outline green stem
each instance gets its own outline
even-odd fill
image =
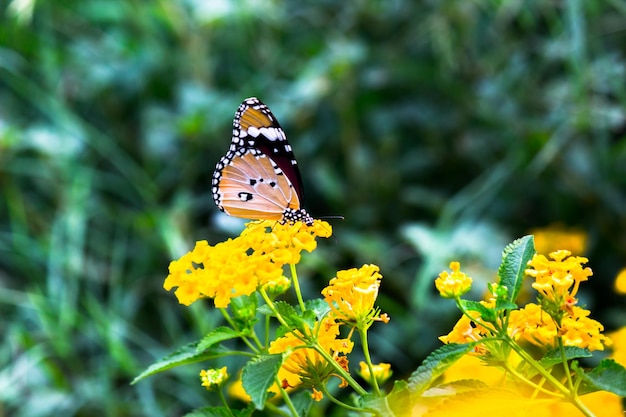
[[[571,371],[570,371],[563,344],[562,339],[563,338],[559,337],[557,339],[562,362],[565,374],[566,375],[570,392],[575,392],[574,387],[574,385],[571,376]]]
[[[339,400],[330,394],[331,393],[327,390],[326,386],[322,385],[320,389],[325,396],[329,398],[330,401],[340,406],[349,410],[361,413],[365,410],[345,403]]]
[[[364,388],[360,386],[357,381],[353,379],[349,373],[345,371],[329,353],[317,343],[311,346],[311,347],[321,355],[337,372],[341,377],[345,379],[350,386],[360,395],[364,395],[368,393]]]
[[[293,332],[294,336],[304,343],[305,347],[309,347],[315,350],[329,363],[333,366],[339,375],[344,378],[353,389],[360,395],[364,395],[368,392],[356,382],[332,357],[329,353],[316,342],[311,345],[311,342],[301,335],[296,332]],[[276,316],[279,322],[286,328],[291,328],[277,310],[272,301],[266,293],[261,287],[260,292],[268,306]]]
[[[231,409],[228,404],[221,388],[218,388],[217,391],[221,401],[226,409],[227,409],[229,414],[231,417],[235,417]]]
[[[476,318],[472,317],[463,307],[460,302],[460,297],[455,299],[457,306],[464,316],[465,316],[470,320],[478,325],[482,326],[494,335],[500,334],[500,330],[492,323],[487,322],[483,321],[480,317]]]
[[[280,323],[282,325],[286,328],[289,329],[291,328],[286,322],[282,316],[278,311],[275,306],[273,302],[267,294],[264,288],[260,288],[259,291],[262,296],[264,300],[268,306],[276,316],[277,319]]]
[[[381,397],[381,394],[377,379],[374,372],[373,366],[370,355],[369,350],[367,335],[367,330],[359,326],[357,329],[359,333],[361,339],[362,345],[365,361],[368,367],[369,368],[372,386],[373,386],[377,396]]]
[[[514,375],[515,377],[529,385],[534,389],[543,393],[547,395],[561,397],[560,394],[551,391],[546,389],[535,383],[529,380],[519,373],[513,368],[512,368],[508,362],[504,362],[503,366],[506,370],[508,372]]]
[[[291,413],[293,417],[297,417],[299,416],[297,411],[287,392],[281,385],[281,381],[279,380],[277,374],[275,377],[275,382],[277,386],[278,387],[282,397]]]
[[[559,381],[536,361],[524,350],[512,340],[509,338],[505,338],[505,340],[518,355],[532,367],[543,377],[554,386],[555,389],[562,393],[564,397],[574,404],[586,417],[594,417],[594,415],[580,399],[575,391],[571,391]]]
[[[278,415],[287,417],[292,415],[291,414],[286,412],[282,409],[270,402],[266,402],[265,407],[268,410],[273,414],[270,415]]]
[[[298,301],[302,312],[306,311],[305,310],[305,306],[300,288],[296,269],[295,264],[290,264],[290,269],[292,277],[292,280]]]
[[[253,329],[252,334],[252,338],[253,342],[257,345],[256,347],[250,342],[246,336],[242,335],[239,336],[242,341],[255,353],[260,353],[258,352],[264,348],[256,336],[256,335]],[[242,331],[238,327],[225,308],[221,308],[219,309],[227,322],[233,329],[239,332]]]

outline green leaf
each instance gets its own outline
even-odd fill
[[[528,261],[532,258],[535,253],[534,242],[534,238],[531,234],[516,240],[506,246],[502,254],[502,262],[498,270],[499,280],[499,285],[505,286],[508,290],[508,296],[507,301],[514,303],[519,293],[524,279]]]
[[[263,409],[266,401],[269,395],[269,389],[275,382],[276,376],[281,366],[283,359],[283,355],[262,355],[250,361],[244,366],[242,374],[242,383],[245,390],[251,398],[256,408],[259,410]]]
[[[277,302],[274,304],[276,309],[288,325],[288,329],[285,329],[285,333],[294,330],[298,330],[302,333],[305,333],[305,330],[314,328],[316,319],[314,310],[306,310],[303,314],[295,309],[293,306],[285,302]]]
[[[251,416],[255,408],[250,405],[245,408],[240,410],[234,409],[230,409],[222,406],[218,407],[202,407],[184,415],[183,417],[247,417]]]
[[[481,318],[486,321],[492,323],[496,321],[496,315],[494,310],[485,306],[479,302],[474,301],[470,300],[460,300],[460,303],[463,309],[470,311],[475,311],[479,312]]]
[[[554,366],[562,363],[561,354],[559,348],[551,348],[538,362],[542,367],[548,370]],[[565,359],[568,361],[579,358],[592,357],[591,352],[586,349],[573,346],[564,346]],[[534,377],[538,373],[536,369],[532,367],[526,362],[522,361],[518,366],[518,370],[528,377]],[[577,366],[575,362],[570,365],[573,369]]]
[[[496,304],[495,309],[496,311],[507,310],[512,310],[517,309],[518,305],[510,301],[504,300],[496,300]]]
[[[464,355],[474,348],[474,343],[464,344],[458,344],[452,343],[440,347],[429,355],[423,362],[412,374],[409,379],[409,388],[413,394],[421,394],[448,368]]]
[[[614,393],[622,397],[626,397],[626,369],[612,359],[603,359],[599,365],[590,371],[582,374],[583,382],[579,390],[579,394],[583,394],[603,390]]]
[[[562,362],[561,352],[559,348],[554,348],[549,350],[539,362],[544,368],[548,369],[553,366],[557,364]],[[593,356],[589,350],[582,348],[574,346],[566,346],[562,349],[564,349],[565,359],[570,360],[578,358],[591,357]]]
[[[241,333],[234,330],[228,327],[222,326],[213,330],[206,335],[204,337],[198,344],[197,349],[198,352],[203,351],[214,345],[223,341],[239,337],[241,336]]]
[[[374,413],[375,415],[383,417],[406,416],[411,415],[412,407],[411,391],[406,381],[400,380],[396,380],[392,391],[384,397],[379,397],[372,394],[369,394],[360,398],[359,405],[363,408]]]
[[[305,306],[307,310],[313,311],[317,320],[321,320],[324,317],[330,312],[330,308],[327,302],[324,299],[318,298],[317,299],[307,300],[305,302]]]
[[[298,416],[305,417],[308,413],[313,401],[310,390],[302,390],[294,394],[290,394],[291,400],[298,415]]]
[[[194,342],[184,346],[173,353],[164,357],[151,365],[134,379],[130,385],[134,384],[147,377],[166,370],[186,364],[204,361],[222,356],[229,351],[222,348],[209,349],[211,350],[198,351],[199,342]]]

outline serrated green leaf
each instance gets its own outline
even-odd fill
[[[603,359],[599,365],[590,371],[582,374],[583,382],[579,390],[579,394],[583,394],[603,390],[610,392],[622,397],[626,397],[626,369],[612,359]]]
[[[224,406],[216,407],[202,407],[184,415],[183,417],[247,417],[251,416],[255,408],[249,405],[249,406],[241,410],[223,407]]]
[[[502,261],[498,271],[499,279],[499,285],[505,286],[508,290],[508,296],[507,301],[514,303],[519,293],[524,279],[528,261],[532,258],[535,253],[534,242],[534,238],[531,234],[516,240],[506,246],[502,254]]]
[[[543,367],[547,369],[557,364],[562,362],[561,352],[559,348],[554,348],[549,350],[539,362]],[[568,360],[587,357],[593,357],[592,353],[587,349],[582,348],[574,346],[566,346],[562,349],[564,349],[565,359]]]
[[[285,330],[287,331],[297,330],[304,334],[306,328],[313,328],[315,324],[315,314],[313,311],[307,310],[303,314],[295,309],[293,306],[285,302],[277,302],[274,304],[276,309],[290,328]]]
[[[151,365],[134,379],[131,383],[131,385],[136,383],[145,378],[152,375],[172,368],[191,363],[194,363],[211,359],[222,356],[229,351],[225,349],[219,348],[201,351],[197,349],[199,342],[194,342],[184,346],[173,353],[164,357]]]
[[[223,341],[239,337],[241,336],[241,333],[234,330],[228,327],[222,326],[215,329],[210,332],[198,343],[197,350],[199,352],[203,351],[214,345]]]
[[[283,360],[283,355],[268,355],[260,356],[248,362],[244,367],[242,373],[242,384],[246,392],[250,397],[257,410],[262,410],[269,395],[269,388],[275,383],[275,379]]]
[[[460,304],[465,310],[472,311],[477,311],[482,319],[488,322],[493,323],[496,319],[496,315],[494,310],[485,306],[479,302],[474,301],[470,300],[460,300]]]
[[[258,312],[261,314],[269,316],[275,316],[274,312],[272,311],[268,305],[264,304],[265,305],[262,305],[257,308],[257,312]]]
[[[409,390],[414,394],[418,395],[422,393],[447,369],[468,352],[473,349],[474,344],[458,344],[452,343],[440,347],[429,355],[417,369],[413,372],[409,378]]]
[[[360,397],[359,405],[363,408],[371,412],[377,416],[385,417],[406,416],[411,415],[412,409],[411,393],[408,385],[406,381],[399,380],[394,383],[392,391],[383,398],[371,394]]]
[[[305,306],[307,310],[313,311],[317,320],[320,320],[327,315],[330,311],[330,307],[324,299],[318,298],[314,299],[305,301]]]
[[[294,394],[290,394],[291,400],[294,407],[297,412],[297,415],[301,417],[307,417],[308,413],[313,402],[313,399],[309,390],[303,390]]]
[[[509,301],[503,300],[496,300],[496,304],[495,309],[496,311],[507,310],[512,310],[517,309],[518,305],[514,303]]]

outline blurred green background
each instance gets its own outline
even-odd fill
[[[613,293],[613,280],[626,261],[626,1],[453,1],[365,0],[350,2],[321,1],[219,0],[5,0],[0,2],[0,330],[0,416],[177,416],[217,399],[199,387],[199,365],[165,373],[130,387],[129,381],[150,363],[220,323],[209,301],[185,308],[161,288],[169,262],[191,249],[197,239],[215,243],[238,234],[242,223],[218,213],[211,196],[210,180],[216,162],[229,146],[233,113],[244,98],[256,95],[271,107],[283,126],[299,160],[307,196],[306,208],[316,216],[343,215],[345,220],[333,220],[334,236],[305,258],[300,268],[306,293],[314,298],[338,269],[378,263],[384,276],[379,303],[392,322],[372,328],[373,361],[391,362],[397,377],[408,376],[458,318],[452,303],[438,299],[431,281],[455,258],[479,283],[473,297],[480,299],[484,282],[494,278],[503,245],[537,228],[561,227],[584,235],[594,277],[583,288],[582,301],[609,330],[626,324],[625,301]]]

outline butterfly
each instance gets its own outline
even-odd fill
[[[244,100],[236,111],[233,123],[233,134],[229,150],[217,163],[212,180],[212,191],[214,202],[220,210],[234,217],[259,220],[275,220],[281,223],[293,223],[300,221],[310,226],[314,220],[303,207],[303,190],[301,176],[291,147],[282,128],[269,108],[258,99],[253,97]]]

